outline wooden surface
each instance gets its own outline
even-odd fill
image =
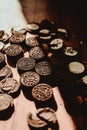
[[[20,0],[20,3],[16,0],[15,1],[11,0],[3,0],[3,2],[2,4],[0,0],[0,17],[1,19],[0,24],[0,28],[2,28],[6,30],[6,31],[10,31],[10,29],[13,25],[17,24],[16,25],[22,24],[24,26],[29,22],[33,22],[33,21],[37,22],[41,22],[44,18],[49,18],[49,19],[54,21],[61,26],[69,28],[77,34],[78,38],[80,38],[80,40],[85,41],[87,40],[86,34],[87,34],[86,24],[86,20],[87,22],[84,6],[82,11],[78,12],[81,5],[80,5],[78,9],[75,5],[74,7],[75,3],[73,4],[72,8],[66,3],[61,3],[61,1],[51,0]],[[27,124],[27,116],[28,112],[30,112],[35,113],[36,109],[34,102],[32,102],[25,98],[22,92],[21,92],[19,96],[16,98],[14,100],[15,109],[13,114],[12,114],[11,118],[5,121],[0,121],[0,130],[29,130],[29,128]],[[55,99],[57,103],[58,107],[58,109],[56,112],[57,117],[59,125],[59,130],[74,130],[76,129],[76,125],[74,121],[73,123],[72,117],[67,113],[65,109],[63,100],[58,89],[58,87],[55,87],[53,90]],[[87,56],[86,58],[87,53],[87,49],[85,47],[83,50],[83,60],[85,64],[86,66],[87,64]],[[19,80],[19,76],[16,69],[14,68],[12,68],[14,76],[17,80]],[[78,123],[80,123],[80,119],[76,119]],[[82,126],[80,130],[84,130]],[[74,8],[75,7],[74,13],[73,11],[73,7]],[[84,121],[82,125],[86,125],[84,123]],[[86,120],[85,123],[87,122]]]

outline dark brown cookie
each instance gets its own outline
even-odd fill
[[[37,73],[32,71],[30,71],[23,73],[21,76],[21,84],[27,87],[31,87],[35,85],[40,81],[40,77]]]
[[[14,97],[18,96],[20,89],[20,83],[17,83],[19,82],[15,79],[13,78],[6,78],[0,81],[0,92],[2,93],[6,93]]]
[[[56,32],[58,36],[64,39],[69,40],[71,36],[71,35],[68,29],[62,28],[57,28],[57,32]]]
[[[39,28],[39,23],[38,23],[32,22],[34,23],[29,23],[27,26],[27,31],[28,31],[33,34],[38,34]]]
[[[41,47],[37,46],[39,47],[32,47],[34,48],[30,49],[29,54],[29,56],[37,60],[40,60],[44,58],[45,56],[45,54]]]
[[[7,56],[8,63],[11,65],[14,65],[15,66],[18,59],[22,57],[23,55],[23,50],[21,46],[17,44],[13,44],[11,45],[6,48],[5,49],[5,53]]]
[[[20,74],[26,71],[32,70],[35,66],[35,60],[31,57],[24,57],[20,58],[17,62],[16,66],[18,70],[18,71]]]
[[[39,84],[34,87],[32,91],[32,94],[35,99],[39,101],[45,101],[51,98],[53,93],[52,90],[51,86],[47,84],[43,83],[41,84]]]
[[[23,34],[17,33],[19,34],[14,34],[10,37],[9,42],[10,40],[10,43],[16,44],[20,44],[21,46],[24,45],[25,41],[25,35]]]
[[[53,39],[52,39],[49,45],[49,49],[52,53],[57,54],[55,55],[61,54],[64,46],[64,41],[60,38],[55,38]]]
[[[1,120],[5,120],[9,118],[11,115],[13,111],[14,104],[13,103],[13,99],[10,95],[4,94],[0,94],[0,118]]]
[[[52,70],[50,65],[49,62],[45,61],[40,61],[42,62],[37,63],[35,67],[35,71],[39,74],[43,76],[46,76],[51,74]]]
[[[29,100],[33,100],[33,98],[31,92],[33,87],[38,83],[39,83],[40,79],[40,77],[36,72],[30,71],[26,71],[28,72],[23,73],[20,78],[20,82],[21,82],[23,92],[25,97],[29,99]]]
[[[26,44],[28,48],[28,50],[33,47],[39,46],[39,42],[37,41],[36,37],[30,37],[26,40]]]
[[[36,107],[38,108],[49,107],[53,108],[56,112],[57,108],[57,106],[55,100],[53,96],[53,92],[52,88],[49,84],[43,83],[39,83],[41,84],[37,84],[34,88],[33,86],[32,93],[32,95],[34,99]]]

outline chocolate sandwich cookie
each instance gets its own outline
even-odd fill
[[[28,40],[27,38],[25,43],[28,50],[34,47],[39,46],[39,42],[37,41],[36,37],[29,37]]]
[[[9,40],[10,43],[13,44],[18,44],[22,46],[24,46],[25,42],[25,35],[20,33],[15,34],[11,35],[11,36]]]
[[[16,66],[18,70],[19,74],[20,74],[27,71],[34,69],[35,65],[36,64],[34,59],[31,57],[23,57],[21,58],[17,61],[17,62]]]
[[[27,27],[27,31],[31,33],[31,34],[35,34],[38,35],[39,27],[39,23],[33,22],[32,23],[28,23]]]
[[[46,28],[41,29],[39,31],[39,35],[44,37],[45,36],[49,36],[50,34],[50,30]]]
[[[39,30],[38,37],[39,38],[37,38],[40,44],[41,42],[41,44],[44,43],[49,43],[51,39],[51,33],[49,29],[47,28],[42,28]]]
[[[35,71],[41,76],[41,82],[43,82],[51,84],[53,87],[54,83],[54,79],[53,81],[54,77],[53,79],[53,73],[50,63],[47,61],[40,61],[42,62],[38,62],[35,67]]]
[[[1,51],[0,53],[0,69],[4,67],[6,63],[5,62],[5,57],[3,53]]]
[[[4,79],[5,78],[13,76],[12,75],[12,71],[10,67],[6,65],[6,66],[3,67],[0,71],[0,80]]]
[[[43,76],[46,76],[51,74],[52,72],[51,66],[50,65],[48,61],[42,61],[38,63],[37,63],[35,67],[35,71],[39,74]]]
[[[58,128],[58,124],[57,119],[55,111],[51,108],[49,107],[45,107],[47,108],[41,108],[37,109],[36,115],[42,120],[46,122],[48,127],[49,128],[53,129],[58,130],[59,126]]]
[[[9,95],[5,94],[0,94],[0,120],[5,120],[9,118],[10,118],[11,114],[12,116],[14,106],[13,102],[13,98]]]
[[[32,97],[31,94],[32,89],[38,82],[39,84],[40,78],[39,74],[37,74],[37,73],[32,71],[28,71],[28,72],[23,73],[20,78],[21,86],[22,84],[22,89],[24,93],[27,98],[31,98]]]
[[[6,48],[5,49],[5,53],[7,56],[8,63],[12,66],[15,66],[18,59],[22,57],[23,55],[23,50],[21,46],[17,44],[13,44],[11,45]]]
[[[52,39],[49,45],[49,48],[50,52],[51,52],[56,55],[61,55],[64,47],[64,43],[63,39],[59,38],[56,38]]]
[[[57,110],[57,108],[55,100],[54,100],[52,87],[48,84],[44,83],[39,83],[41,84],[37,84],[34,88],[33,86],[32,93],[32,95],[33,97],[37,108],[50,107],[54,109],[55,110]]]
[[[29,56],[33,58],[37,61],[39,61],[44,60],[45,56],[45,53],[42,48],[38,46],[39,47],[33,47],[33,48],[29,50]]]
[[[39,118],[36,114],[34,115],[31,113],[29,113],[27,119],[27,123],[30,129],[33,130],[47,130],[47,123]]]
[[[11,33],[14,34],[26,34],[27,31],[26,28],[20,25],[16,26],[13,26],[11,29]]]
[[[75,60],[79,61],[80,58],[78,57],[80,57],[79,52],[79,51],[70,46],[66,46],[68,47],[65,47],[63,52],[64,58],[65,59],[69,62],[71,61],[75,61]]]
[[[64,28],[57,28],[57,32],[56,32],[59,38],[60,37],[64,39],[69,40],[71,35],[70,34],[69,30]]]
[[[16,79],[8,77],[9,78],[6,78],[0,81],[0,93],[6,93],[10,95],[15,98],[16,97],[19,95],[20,91],[20,84]]]
[[[50,19],[45,19],[41,21],[40,25],[40,29],[43,28],[47,28],[52,32],[50,33],[55,33],[55,32],[57,28],[57,26],[55,22],[53,21],[48,20]]]

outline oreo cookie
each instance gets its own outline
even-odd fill
[[[6,49],[5,47],[5,53],[7,56],[7,58],[9,65],[14,66],[16,65],[17,60],[23,56],[23,50],[21,46],[17,44],[11,44],[13,45],[9,45]]]
[[[10,39],[9,40],[10,43],[13,44],[18,44],[22,46],[24,46],[25,42],[25,35],[23,34],[18,33],[16,34],[11,35]]]
[[[75,50],[72,46],[69,46],[65,47],[63,52],[64,58],[65,59],[69,62],[72,61],[76,61],[74,60],[79,61],[80,57],[79,59],[80,55],[79,52],[76,48]]]
[[[14,34],[26,34],[27,31],[26,28],[20,25],[16,26],[13,26],[11,29],[11,33]]]
[[[29,56],[33,58],[37,61],[40,61],[44,59],[45,57],[45,53],[42,49],[42,48],[38,46],[39,47],[33,47],[33,48],[29,50]]]
[[[32,23],[28,23],[27,27],[27,31],[31,33],[32,34],[38,34],[39,28],[39,23],[33,22]]]
[[[28,71],[24,73],[23,73],[20,78],[21,86],[22,84],[22,89],[24,93],[24,94],[26,97],[31,99],[32,97],[31,93],[32,89],[36,84],[40,82],[40,78],[39,74],[35,73],[37,72],[32,71]]]
[[[64,43],[63,39],[59,38],[56,38],[52,39],[49,45],[49,49],[53,54],[58,55],[62,54],[63,46],[64,48]]]
[[[3,53],[1,51],[0,53],[0,69],[4,67],[6,63],[5,62],[5,57]]]
[[[40,61],[42,62],[38,62],[35,67],[35,71],[41,76],[41,82],[43,82],[51,84],[53,87],[54,85],[54,81],[52,68],[49,62],[47,61]]]
[[[51,74],[52,72],[52,70],[48,61],[40,61],[42,62],[37,63],[35,67],[35,71],[39,74],[43,76],[46,76]]]
[[[24,57],[20,58],[17,62],[16,66],[18,70],[19,74],[20,74],[27,71],[32,70],[34,69],[35,65],[36,64],[34,59],[31,57]]]
[[[12,113],[13,113],[14,107],[13,99],[10,95],[4,94],[0,94],[0,120],[5,120],[11,117]]]
[[[20,91],[20,84],[16,79],[8,77],[9,78],[6,78],[0,81],[0,93],[6,93],[10,95],[15,98],[16,97],[19,95]]]
[[[39,42],[37,41],[36,37],[29,37],[28,40],[27,38],[25,43],[28,50],[34,47],[39,46]]]
[[[6,65],[6,66],[3,67],[0,71],[0,80],[4,79],[5,78],[13,76],[12,75],[12,71],[10,67]]]
[[[41,84],[37,84],[34,88],[33,86],[32,93],[32,95],[33,97],[37,108],[50,107],[54,109],[55,110],[57,110],[57,106],[53,96],[53,92],[52,88],[49,84],[43,83],[39,83]]]
[[[58,37],[60,37],[64,39],[69,40],[71,35],[70,34],[69,30],[64,28],[60,28],[62,27],[58,28],[57,29],[57,33]]]
[[[47,28],[41,28],[39,31],[38,38],[37,38],[40,44],[41,42],[41,44],[44,43],[49,43],[51,39],[51,33],[49,29]]]

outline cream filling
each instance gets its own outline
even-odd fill
[[[44,29],[40,30],[40,33],[47,34],[50,32],[48,29]]]
[[[75,50],[71,47],[66,47],[64,54],[69,56],[73,56],[77,55],[77,51]]]
[[[72,62],[69,64],[69,68],[70,72],[77,74],[82,74],[80,73],[84,72],[85,68],[83,64],[79,62]]]
[[[51,48],[52,49],[57,50],[55,49],[60,49],[63,45],[63,40],[59,38],[57,39],[55,39],[50,42]]]
[[[82,82],[86,84],[87,86],[87,75],[82,78]]]
[[[66,29],[60,28],[57,29],[58,32],[67,33]]]
[[[32,30],[36,30],[40,28],[39,27],[37,24],[31,23],[33,24],[28,24],[27,27]]]

